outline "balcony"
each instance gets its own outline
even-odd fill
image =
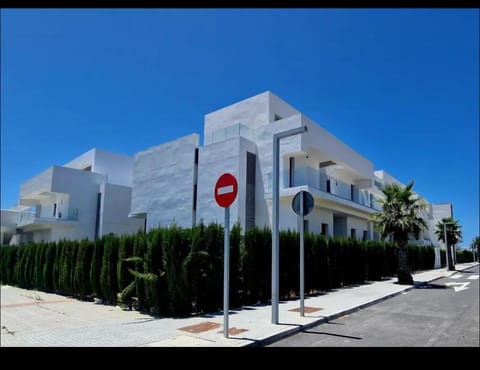
[[[52,226],[56,225],[63,226],[75,224],[78,219],[78,209],[69,210],[67,216],[62,217],[62,213],[60,211],[57,217],[47,216],[41,212],[41,207],[31,207],[29,210],[18,212],[18,219],[17,228],[39,228]]]
[[[379,198],[365,190],[361,190],[351,184],[334,177],[311,167],[303,167],[295,169],[292,174],[290,171],[284,171],[280,173],[280,189],[287,189],[302,186],[307,186],[329,195],[343,199],[369,208],[374,210],[381,211],[382,207],[375,201]],[[270,172],[268,175],[267,194],[272,192],[272,176]]]
[[[221,128],[205,134],[204,145],[207,145],[227,140],[234,137],[241,136],[251,141],[254,141],[255,135],[254,130],[241,123],[237,123],[223,128]]]

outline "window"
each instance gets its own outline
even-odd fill
[[[246,164],[246,181],[245,204],[245,227],[247,230],[255,226],[255,194],[256,190],[255,186],[256,162],[256,155],[247,151]]]
[[[367,230],[363,230],[363,235],[362,240],[366,241],[368,237],[368,234]]]
[[[326,190],[329,194],[331,191],[330,179],[327,179],[326,186]]]
[[[295,159],[294,157],[290,157],[289,160],[289,187],[293,187],[294,185],[294,179],[295,163]]]
[[[197,205],[197,184],[194,184],[193,195],[193,209],[195,212]]]
[[[355,228],[351,228],[351,238],[356,238],[356,230]]]
[[[322,223],[321,226],[321,235],[328,236],[328,224],[324,223]]]
[[[199,149],[197,148],[195,148],[194,157],[194,163],[197,164],[198,164],[199,156]]]
[[[57,216],[56,215],[57,204],[55,202],[54,204],[53,213],[53,217]]]
[[[378,181],[376,180],[374,180],[374,185],[381,190],[384,189],[384,185]]]

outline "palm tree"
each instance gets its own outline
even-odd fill
[[[475,260],[477,259],[478,261],[478,258],[480,250],[480,236],[475,236],[477,237],[473,238],[471,248],[472,246],[473,257],[475,262]],[[475,258],[475,252],[477,256],[477,258],[475,259]]]
[[[382,192],[385,197],[376,201],[382,206],[382,211],[372,215],[370,219],[373,223],[375,228],[381,235],[383,239],[389,237],[398,245],[398,284],[413,284],[413,278],[408,267],[407,250],[407,245],[409,238],[409,234],[413,234],[417,239],[422,229],[427,228],[426,222],[420,217],[421,213],[425,210],[426,206],[421,197],[420,197],[412,191],[414,182],[412,181],[403,187],[396,184],[386,185]]]
[[[451,216],[447,218],[443,218],[440,222],[437,223],[436,228],[435,234],[437,235],[437,239],[445,243],[446,247],[447,263],[450,270],[455,270],[454,262],[453,257],[447,246],[454,246],[462,237],[461,225],[460,225],[458,220],[454,220]],[[444,228],[446,227],[447,240],[446,244],[444,235],[445,233]]]

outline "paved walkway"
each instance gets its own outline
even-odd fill
[[[305,299],[305,316],[301,317],[299,312],[299,300],[280,302],[279,309],[279,325],[271,325],[271,305],[246,306],[241,309],[230,311],[229,318],[230,338],[223,337],[223,312],[209,314],[185,318],[157,318],[134,311],[124,311],[117,307],[95,304],[91,302],[83,302],[57,295],[5,286],[1,286],[1,346],[59,346],[63,347],[144,346],[219,346],[236,347],[266,344],[301,330],[339,317],[411,289],[412,286],[395,285],[396,278],[388,280],[340,289]],[[412,275],[417,284],[431,281],[457,273],[439,268]],[[456,264],[457,272],[479,263]]]

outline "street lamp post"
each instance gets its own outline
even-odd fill
[[[273,137],[273,176],[272,180],[273,184],[272,205],[272,284],[271,282],[272,295],[271,299],[272,303],[272,324],[278,324],[279,296],[279,143],[280,139],[307,132],[307,126],[301,126],[296,128],[274,134]]]

